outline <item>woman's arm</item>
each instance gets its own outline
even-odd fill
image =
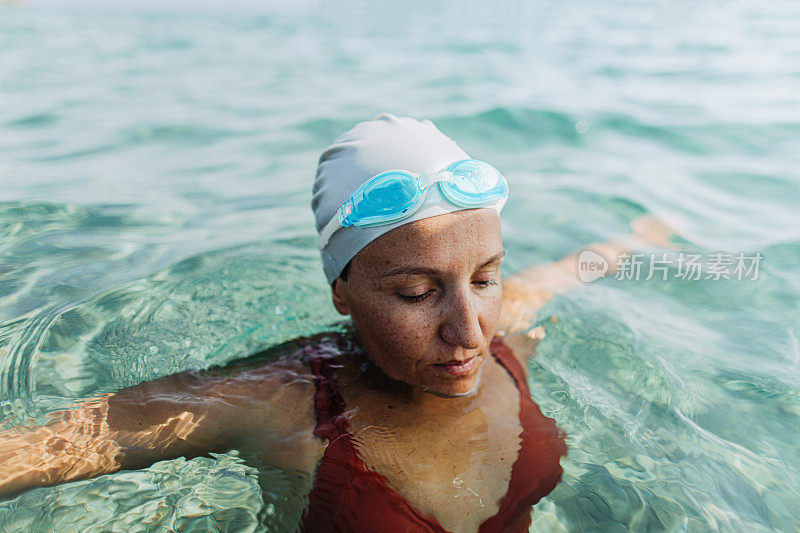
[[[503,281],[503,307],[500,330],[504,336],[509,337],[526,332],[535,320],[538,312],[550,298],[583,284],[578,274],[578,257],[583,251],[590,250],[602,256],[609,266],[604,275],[614,275],[622,263],[621,255],[653,245],[669,248],[675,248],[668,238],[673,234],[673,230],[654,217],[645,215],[637,218],[630,224],[634,232],[627,236],[604,243],[594,243],[557,261],[534,266],[521,271]],[[527,333],[537,344],[544,335],[539,327]]]
[[[203,376],[196,372],[190,371],[148,382],[84,402],[76,408],[51,414],[52,421],[34,430],[15,429],[0,434],[0,497],[27,489],[84,479],[125,469],[146,467],[157,461],[182,456],[195,456],[212,451],[223,451],[232,441],[231,426],[225,418],[226,407],[220,400],[229,386],[217,378]]]
[[[0,498],[26,489],[84,479],[125,469],[144,468],[160,460],[185,456],[189,458],[213,452],[221,452],[260,440],[259,433],[268,425],[280,432],[282,425],[291,426],[284,404],[286,392],[280,389],[295,375],[290,368],[280,363],[234,373],[223,371],[190,371],[161,378],[81,403],[77,408],[53,413],[51,422],[34,430],[14,429],[0,433]]]

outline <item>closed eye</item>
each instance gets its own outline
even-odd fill
[[[422,294],[413,296],[409,296],[397,293],[397,295],[401,300],[412,303],[421,302],[429,296],[435,291],[432,289]]]
[[[435,292],[435,289],[432,289],[422,294],[418,295],[410,296],[399,293],[397,293],[397,297],[406,302],[413,303],[417,303],[422,301],[426,299]],[[472,282],[477,284],[481,289],[486,288],[490,286],[498,285],[498,282],[494,280],[483,280]]]

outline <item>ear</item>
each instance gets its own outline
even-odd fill
[[[345,281],[338,277],[334,281],[331,286],[333,303],[338,312],[342,315],[350,315],[349,307],[346,300],[344,290]]]

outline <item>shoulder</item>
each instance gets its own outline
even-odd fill
[[[315,434],[318,422],[316,401],[318,381],[331,377],[327,373],[341,368],[340,355],[353,348],[352,339],[344,333],[322,333],[311,337],[303,337],[269,350],[268,362],[258,362],[259,358],[263,360],[267,352],[257,354],[238,364],[239,369],[233,373],[234,378],[221,386],[232,400],[242,402],[242,412],[248,414],[239,427],[241,446],[256,454],[266,463],[283,468],[291,468],[308,472],[313,470],[324,452],[326,442]]]
[[[303,347],[292,341],[229,363],[223,367],[214,367],[194,373],[210,383],[215,391],[231,394],[238,394],[243,398],[247,397],[257,401],[279,401],[287,396],[296,396],[313,391],[313,383],[308,365],[303,361]]]
[[[228,425],[236,436],[235,447],[258,456],[264,462],[277,467],[306,470],[313,467],[319,455],[319,442],[314,436],[316,421],[314,407],[315,383],[313,373],[304,357],[306,342],[292,342],[232,363],[223,368],[215,368],[202,372],[210,382],[209,396],[228,408],[222,422]]]

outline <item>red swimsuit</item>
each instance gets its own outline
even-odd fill
[[[349,531],[370,532],[386,531],[399,532],[446,532],[434,517],[423,515],[404,498],[390,487],[385,477],[369,469],[358,455],[344,415],[345,407],[337,388],[330,363],[333,356],[318,345],[305,347],[305,358],[316,376],[315,410],[317,417],[316,436],[330,440],[318,469],[314,486],[309,495],[309,504],[303,516],[301,532]],[[518,456],[513,466],[508,491],[501,501],[498,513],[480,524],[479,533],[528,531],[531,522],[530,507],[553,489],[560,479],[562,470],[558,459],[566,453],[565,442],[553,419],[545,417],[531,398],[522,368],[512,351],[500,338],[495,337],[490,344],[490,351],[511,376],[520,392],[521,409],[522,441]]]

